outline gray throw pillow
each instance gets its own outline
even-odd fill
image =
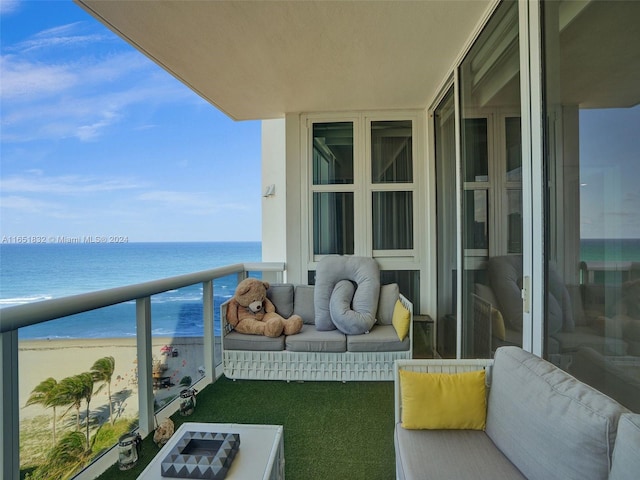
[[[314,299],[314,285],[296,285],[294,295],[294,313],[302,317],[303,323],[313,325],[315,322]]]
[[[377,312],[377,323],[383,325],[391,325],[395,304],[399,297],[399,287],[397,283],[393,283],[381,286]]]
[[[267,297],[274,305],[278,314],[285,318],[289,318],[293,314],[294,288],[293,284],[272,284],[267,291]]]

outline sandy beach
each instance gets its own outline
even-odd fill
[[[19,393],[20,405],[24,406],[31,392],[37,385],[48,377],[54,377],[58,382],[64,378],[89,371],[96,360],[112,355],[115,360],[115,368],[111,385],[111,391],[114,403],[114,412],[123,417],[136,417],[138,412],[136,347],[134,338],[103,338],[98,339],[46,340],[27,340],[19,342]],[[202,338],[181,337],[175,338],[153,337],[153,358],[167,363],[167,369],[164,375],[170,378],[172,387],[155,390],[157,401],[161,403],[162,399],[177,395],[183,387],[178,384],[184,376],[190,376],[194,382],[202,376],[197,370],[203,365],[203,345]],[[108,413],[108,400],[107,389],[103,388],[101,392],[93,396],[90,406],[92,414],[105,417]],[[40,415],[51,415],[51,410],[46,410],[39,405],[32,405],[21,409],[21,421]],[[169,343],[178,350],[178,356],[174,357],[161,354],[161,347]]]

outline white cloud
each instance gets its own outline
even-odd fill
[[[196,192],[187,192],[163,190],[152,191],[146,192],[138,196],[139,200],[150,202],[154,202],[159,208],[176,209],[180,210],[185,214],[205,215],[224,210],[246,210],[250,208],[246,205],[237,203],[219,202],[214,198],[212,193]]]
[[[25,215],[35,215],[39,218],[52,218],[68,220],[80,218],[78,214],[71,210],[66,204],[16,195],[4,196],[0,197],[0,208],[6,211],[9,210],[13,211],[14,215],[9,217],[15,221],[16,218],[20,218]],[[16,217],[16,212],[21,217]]]
[[[0,0],[0,15],[8,15],[13,13],[19,10],[20,4],[20,0]]]
[[[31,100],[72,88],[78,81],[77,76],[65,65],[51,65],[29,62],[10,56],[1,56],[0,61],[0,69],[2,73],[2,103],[12,100]]]
[[[123,178],[101,178],[78,175],[72,175],[48,176],[40,174],[33,175],[15,175],[0,179],[0,189],[4,192],[32,193],[47,194],[69,195],[134,189],[140,187],[140,184],[131,179]]]
[[[49,209],[52,203],[26,197],[18,196],[2,196],[0,199],[0,208],[18,210],[30,212],[40,212]]]
[[[183,101],[187,98],[196,98],[173,78],[165,74],[160,74],[157,66],[143,55],[124,45],[118,37],[112,34],[95,34],[95,29],[85,22],[76,22],[43,31],[22,42],[3,46],[3,52],[11,52],[0,57],[0,68],[2,75],[1,101],[3,106],[2,125],[2,142],[23,142],[32,140],[76,138],[82,141],[95,140],[108,128],[126,120],[129,107],[137,105],[152,106]],[[90,55],[84,47],[86,43],[96,44],[114,41],[114,48],[104,49],[92,48]],[[84,33],[85,28],[92,28],[90,32]],[[59,54],[66,49],[66,55]]]

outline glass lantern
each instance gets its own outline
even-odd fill
[[[140,445],[142,440],[140,434],[126,433],[119,438],[118,447],[118,461],[120,470],[127,470],[133,468],[137,463],[139,456]]]
[[[193,388],[183,389],[180,393],[180,414],[183,416],[187,416],[192,414],[195,408],[196,404],[196,396],[197,390]]]

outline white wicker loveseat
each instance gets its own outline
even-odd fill
[[[367,334],[347,335],[338,330],[320,331],[315,328],[314,285],[273,284],[266,294],[275,306],[278,313],[286,318],[294,314],[300,315],[304,322],[303,329],[299,334],[274,338],[242,334],[234,331],[226,319],[227,301],[221,307],[222,341],[222,359],[225,377],[236,379],[253,379],[299,381],[366,381],[393,380],[395,360],[412,358],[413,328],[413,306],[400,292],[396,283],[380,287],[376,323]],[[409,329],[407,335],[401,342],[392,323],[393,310],[398,299],[409,312]]]

